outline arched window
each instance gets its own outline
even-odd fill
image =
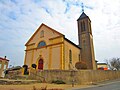
[[[81,55],[79,54],[78,53],[79,61],[81,60]]]
[[[45,46],[46,46],[46,43],[43,41],[42,41],[38,44],[38,48]]]
[[[81,21],[81,30],[82,32],[86,30],[85,24],[84,20],[82,23]]]
[[[83,31],[85,31],[86,30],[85,23],[83,20]]]
[[[73,51],[69,50],[69,63],[72,63],[72,52]]]
[[[83,31],[83,23],[81,21],[81,31]]]
[[[44,32],[43,29],[40,33],[40,37],[44,37]]]
[[[81,42],[83,43],[83,47],[81,48],[85,49],[86,45],[86,41],[84,40]]]

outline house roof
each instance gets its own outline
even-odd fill
[[[89,17],[83,12],[77,20],[77,21],[82,19],[87,18],[89,19]]]
[[[15,70],[19,70],[23,67],[19,66],[16,66],[14,67],[6,69],[9,71]]]
[[[0,57],[0,61],[10,61],[8,59]]]
[[[39,26],[39,27],[31,37],[25,45],[26,46],[36,34],[42,26],[44,26],[48,28],[54,32],[58,33],[59,35],[63,36],[63,34],[55,30],[48,26],[43,23]]]
[[[108,65],[105,63],[97,63],[97,65]]]

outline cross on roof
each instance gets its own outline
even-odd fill
[[[82,8],[82,12],[84,12],[84,6],[83,2],[81,6]]]

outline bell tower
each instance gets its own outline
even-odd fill
[[[87,69],[92,69],[96,70],[97,67],[96,66],[95,58],[94,51],[93,38],[91,26],[91,21],[87,15],[85,14],[83,10],[81,11],[83,11],[79,18],[77,19],[78,27],[78,34],[79,46],[81,49],[81,61],[85,62],[87,66]]]

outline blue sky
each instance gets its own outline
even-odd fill
[[[90,17],[92,26],[94,45],[96,59],[100,62],[104,62],[105,59],[108,59],[114,57],[120,57],[120,34],[119,36],[120,30],[120,0],[0,0],[0,57],[8,56],[6,57],[11,60],[9,65],[23,65],[24,59],[24,54],[25,46],[24,46],[27,41],[35,31],[40,25],[42,23],[44,23],[49,26],[64,34],[67,38],[71,40],[78,45],[77,26],[77,21],[76,21],[79,17],[82,11],[81,6],[83,2],[84,4],[84,10],[86,14]]]

